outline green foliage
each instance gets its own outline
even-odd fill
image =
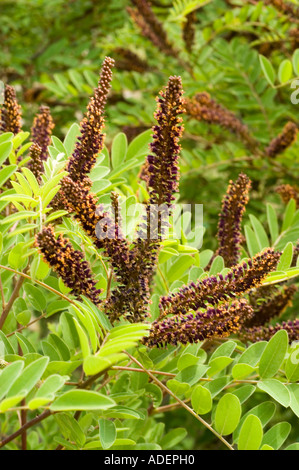
[[[292,59],[285,59],[280,63],[277,75],[270,61],[264,56],[260,55],[260,62],[262,70],[266,78],[270,85],[274,87],[276,79],[276,74],[280,85],[288,83],[292,78],[293,80],[299,76],[298,60],[299,54],[299,49],[296,49],[293,54]]]

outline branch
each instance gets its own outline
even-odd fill
[[[199,421],[207,428],[220,440],[227,446],[230,451],[235,449],[214,429],[204,420],[200,416],[195,413],[193,409],[189,407],[186,403],[179,398],[158,379],[149,371],[135,358],[125,351],[123,351],[128,357],[147,373],[152,380],[162,389],[168,394],[170,395],[184,408]]]
[[[19,275],[24,278],[27,279],[31,280],[32,282],[40,285],[45,288],[49,290],[53,293],[59,296],[63,299],[74,305],[76,305],[75,302],[74,302],[66,296],[60,292],[54,289],[41,281],[39,281],[36,279],[33,280],[30,276],[24,273],[18,271],[11,268],[5,267],[7,266],[0,265],[0,269],[8,270],[9,271]]]
[[[45,318],[46,314],[45,312],[44,314],[43,314],[31,321],[27,324],[19,327],[19,328],[12,332],[6,335],[6,337],[10,337],[14,335],[14,334],[23,330],[27,328],[33,324],[37,322],[43,318]]]
[[[4,446],[13,440],[17,437],[21,435],[28,429],[32,427],[36,424],[40,422],[52,414],[53,413],[49,410],[44,411],[44,412],[33,419],[29,421],[14,433],[1,441],[0,444],[0,448]]]
[[[5,298],[4,293],[3,286],[1,278],[1,274],[0,276],[0,289],[2,304],[2,312],[5,308]]]
[[[26,429],[24,429],[21,435],[22,449],[23,450],[27,450],[27,433]],[[27,410],[25,409],[21,409],[20,414],[21,421],[21,425],[23,428],[26,424],[27,420]],[[25,407],[25,398],[22,402],[24,405]]]
[[[138,372],[143,373],[147,373],[147,371],[143,369],[138,369],[130,367],[124,366],[113,366],[112,365],[111,370],[128,371]],[[173,373],[163,372],[164,371],[148,370],[153,374],[161,375],[171,377],[173,378],[177,375]]]

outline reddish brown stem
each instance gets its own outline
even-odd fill
[[[22,450],[27,450],[27,433],[26,429],[22,432],[21,437],[21,442]],[[20,413],[21,417],[21,425],[23,428],[26,424],[27,420],[27,410],[25,409],[21,409]],[[25,398],[23,401],[22,399],[21,405],[24,406],[26,405]]]
[[[18,298],[20,290],[24,281],[24,277],[20,277],[17,282],[14,289],[10,299],[9,300],[7,304],[3,310],[0,319],[0,330],[2,329],[8,315],[13,305],[14,301]]]
[[[21,435],[28,429],[32,427],[37,424],[51,415],[51,411],[49,410],[44,411],[44,412],[33,419],[27,422],[19,429],[14,433],[4,439],[0,442],[0,448],[4,447],[6,445],[13,440]]]

